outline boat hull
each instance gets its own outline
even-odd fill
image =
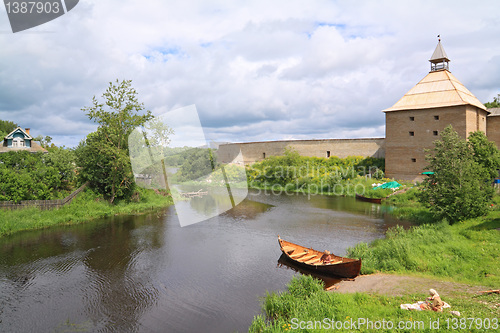
[[[284,255],[298,267],[308,271],[327,276],[350,278],[353,278],[359,275],[361,267],[361,260],[342,257],[331,255],[333,263],[329,264],[323,264],[318,262],[310,263],[312,261],[319,259],[323,253],[319,251],[308,248],[289,242],[279,239],[280,248]]]
[[[363,201],[372,203],[381,204],[382,199],[380,198],[369,198],[362,196],[358,194],[356,194],[356,199],[360,201]]]

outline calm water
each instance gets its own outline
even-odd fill
[[[277,239],[278,234],[284,239],[323,250],[327,249],[342,256],[348,246],[382,237],[387,228],[397,223],[384,213],[384,206],[358,202],[353,199],[318,196],[307,197],[302,195],[280,196],[251,192],[246,200],[233,210],[204,222],[181,228],[176,217],[175,207],[171,207],[162,212],[149,215],[121,217],[92,222],[81,225],[24,233],[0,239],[0,332],[227,332],[246,332],[255,314],[260,313],[260,299],[268,291],[283,290],[296,272],[277,263],[280,255]],[[183,204],[195,213],[207,208],[194,200]]]

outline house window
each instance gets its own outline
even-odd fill
[[[439,120],[439,115],[435,115],[434,118],[435,120]]]
[[[331,156],[330,151],[327,151],[326,153],[326,157],[329,158]]]
[[[433,131],[433,135],[436,136],[438,136],[438,131]]]
[[[414,131],[410,131],[409,134],[410,136],[414,136]]]
[[[414,121],[415,119],[415,117],[411,116],[409,118],[410,121]]]
[[[412,158],[411,161],[415,163],[416,162],[416,158]]]
[[[262,157],[264,160],[266,157],[266,156],[265,152],[263,152]]]
[[[24,147],[25,143],[24,145],[24,140],[20,138],[14,138],[12,144],[13,147]]]

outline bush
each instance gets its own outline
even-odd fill
[[[61,184],[70,177],[61,170],[68,170],[68,166],[65,163],[57,164],[53,162],[51,153],[47,154],[37,153],[32,153],[25,151],[14,151],[0,154],[0,200],[20,202],[22,200],[46,200],[53,199],[56,195],[57,191],[61,189]]]
[[[446,219],[452,223],[480,216],[486,214],[493,195],[493,189],[491,185],[490,173],[485,167],[476,161],[473,147],[464,139],[460,138],[450,125],[441,133],[441,140],[435,141],[435,147],[432,151],[433,154],[426,157],[429,162],[428,168],[435,173],[426,178],[423,183],[424,189],[421,193],[420,198],[421,202],[428,206],[437,219]]]

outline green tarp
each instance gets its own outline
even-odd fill
[[[391,181],[393,182],[388,182],[381,185],[377,187],[373,188],[374,189],[380,189],[393,188],[397,188],[402,186],[402,185],[395,181]]]

